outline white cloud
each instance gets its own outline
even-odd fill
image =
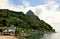
[[[8,9],[16,11],[23,11],[24,8],[23,5],[14,6],[14,5],[10,3],[10,0],[0,0],[0,9]]]
[[[12,4],[10,0],[0,0],[0,9],[7,9],[17,11],[24,11],[26,13],[29,9],[32,10],[33,8],[33,6],[32,8],[27,0],[22,0],[22,4],[24,5],[19,5],[15,6]],[[34,11],[34,10],[33,9],[33,11]]]
[[[8,9],[16,11],[24,11],[25,13],[29,10],[31,10],[35,12],[35,14],[39,16],[39,18],[45,21],[51,25],[53,26],[51,27],[53,27],[57,30],[55,31],[59,31],[60,29],[60,16],[59,18],[60,14],[60,11],[57,11],[57,9],[59,6],[60,5],[53,1],[48,0],[50,1],[48,2],[47,3],[43,5],[39,5],[34,7],[30,6],[29,2],[25,0],[22,1],[23,5],[14,6],[13,4],[10,4],[10,0],[0,0],[0,9]],[[49,8],[50,8],[50,9],[49,10]]]
[[[26,7],[29,7],[30,5],[30,3],[26,0],[22,0],[22,4]]]
[[[29,6],[26,8],[25,8],[24,12],[28,12],[26,11],[31,10],[35,12],[35,14],[39,16],[39,18],[50,24],[54,29],[57,29],[55,30],[60,32],[59,29],[60,31],[60,20],[59,22],[60,18],[59,15],[60,17],[60,11],[57,11],[57,9],[59,6],[59,4],[53,1],[50,1],[45,4],[43,5],[34,6],[36,7]],[[29,2],[28,5],[30,5]],[[50,8],[49,10],[47,9]]]
[[[7,5],[8,0],[0,0],[0,8],[4,8],[2,7],[7,8],[9,7],[7,7],[8,3]]]
[[[60,16],[59,18],[60,14],[60,11],[57,11],[57,9],[59,6],[59,4],[54,3],[56,2],[51,1],[46,4],[44,5],[37,6],[35,11],[38,13],[36,13],[40,18],[41,19],[42,19],[46,22],[50,24],[50,25],[56,29],[56,31],[59,31],[60,33],[59,29],[60,31]],[[50,8],[50,10],[47,9]],[[49,7],[48,8],[48,6],[49,6]]]
[[[57,3],[53,1],[51,1],[47,2],[47,5],[50,6],[51,10],[51,11],[55,11],[59,6],[59,4],[57,4]]]

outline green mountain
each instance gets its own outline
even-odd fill
[[[20,30],[21,31],[22,30],[26,30],[31,32],[33,28],[33,30],[38,30],[39,32],[39,30],[44,32],[45,31],[51,32],[52,30],[52,32],[55,31],[50,25],[42,20],[41,21],[38,17],[36,18],[32,18],[26,14],[23,13],[25,12],[18,12],[6,9],[0,9],[0,26],[2,27],[6,26],[7,27],[11,25],[13,25],[17,27],[19,31]]]

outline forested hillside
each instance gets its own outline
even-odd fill
[[[17,27],[19,31],[23,30],[23,29],[28,32],[31,32],[33,28],[33,30],[37,30],[40,31],[38,30],[42,31],[46,31],[51,32],[49,31],[54,31],[54,29],[52,29],[52,27],[47,23],[42,20],[41,20],[38,18],[32,18],[29,16],[25,14],[23,13],[25,12],[18,12],[6,9],[0,9],[0,26],[2,27],[6,26],[7,27],[11,25],[13,25]]]

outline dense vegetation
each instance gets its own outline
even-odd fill
[[[26,32],[31,32],[32,30],[36,31],[35,30],[46,32],[44,31],[50,32],[55,30],[53,29],[52,28],[48,23],[47,23],[42,20],[41,20],[38,18],[32,18],[22,12],[10,11],[12,10],[4,9],[0,9],[0,26],[2,27],[6,26],[5,27],[11,26],[9,25],[13,25],[16,26],[18,31],[22,32],[22,30]]]

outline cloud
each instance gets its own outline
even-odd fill
[[[57,11],[57,10],[60,5],[54,1],[48,1],[46,4],[40,5],[34,7],[32,6],[28,6],[27,9],[26,7],[24,11],[27,12],[29,10],[30,10],[34,11],[37,16],[42,20],[43,20],[49,24],[55,29],[57,29],[55,30],[60,32],[60,16],[59,18],[60,14],[60,11]]]
[[[35,12],[36,15],[39,16],[40,19],[43,20],[49,24],[54,28],[57,30],[55,31],[60,31],[60,11],[57,11],[57,10],[60,5],[60,4],[56,3],[57,2],[51,1],[49,0],[46,4],[40,5],[34,6],[36,7],[31,6],[29,2],[26,0],[22,0],[22,4],[24,5],[19,5],[15,6],[9,2],[11,1],[9,0],[0,0],[0,9],[8,9],[16,11],[22,11],[26,13],[28,10],[33,10],[31,11]]]
[[[50,6],[51,10],[54,11],[59,7],[59,3],[58,5],[57,3],[53,1],[50,1],[46,3],[48,4],[46,5]]]
[[[52,1],[47,2],[46,4],[43,5],[36,6],[36,8],[35,10],[37,15],[38,15],[41,20],[43,20],[52,26],[53,28],[56,29],[56,31],[59,31],[60,30],[60,21],[59,20],[60,20],[60,17],[59,17],[60,16],[60,11],[57,11],[57,8],[59,7],[59,4],[56,3],[56,2]],[[50,8],[50,9],[49,9]],[[49,10],[48,9],[49,9]]]
[[[30,5],[30,3],[26,0],[22,0],[22,4],[26,7],[29,7]]]
[[[10,3],[10,0],[0,0],[0,9],[7,9],[17,11],[23,11],[24,8],[23,5],[14,6],[14,5]]]
[[[0,0],[0,9],[7,9],[15,11],[22,11],[26,13],[29,9],[33,10],[34,11],[32,6],[30,6],[30,3],[26,0],[22,0],[21,3],[22,1],[22,5],[18,5],[16,6],[13,4],[12,4],[10,0]]]
[[[7,0],[0,0],[0,8],[4,8],[2,7],[7,8],[9,7],[6,6],[8,6],[7,2],[9,1]]]

